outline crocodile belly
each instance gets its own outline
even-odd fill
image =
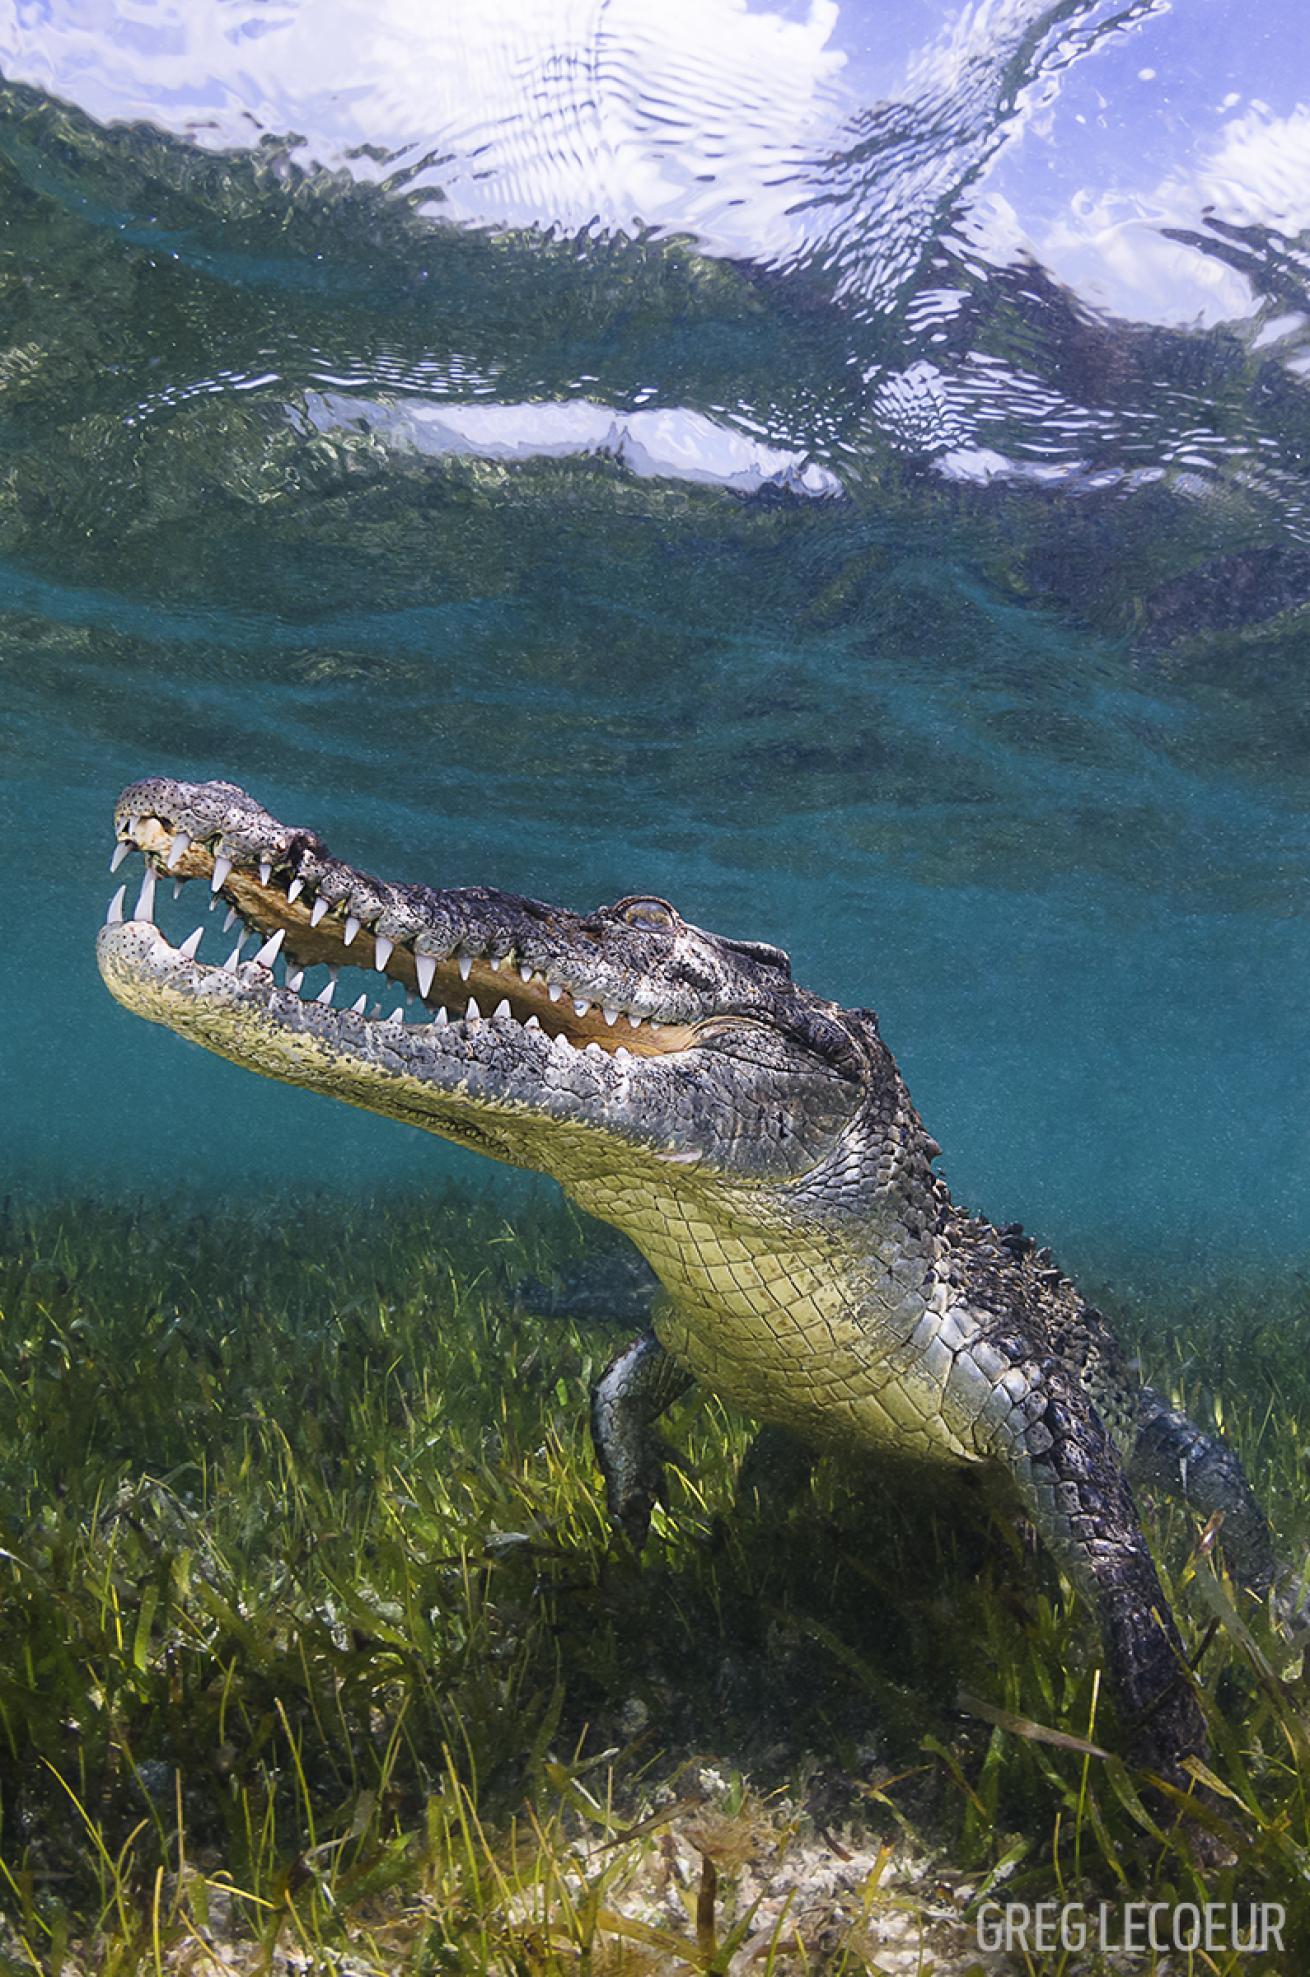
[[[951,1308],[924,1249],[899,1243],[893,1231],[881,1247],[858,1251],[829,1239],[788,1241],[782,1231],[729,1222],[691,1194],[634,1186],[622,1176],[571,1188],[582,1207],[624,1229],[652,1264],[669,1299],[654,1315],[658,1339],[698,1382],[757,1419],[784,1425],[811,1443],[884,1447],[923,1459],[970,1462],[991,1457],[1014,1419],[1013,1373],[980,1336],[977,1318],[965,1308]]]
[[[876,1324],[866,1308],[857,1316],[828,1311],[808,1299],[789,1305],[708,1308],[680,1298],[657,1314],[656,1329],[662,1344],[707,1388],[754,1417],[783,1425],[814,1444],[878,1446],[928,1460],[975,1461],[987,1454],[1003,1398],[962,1339],[957,1321],[922,1307],[880,1312]]]

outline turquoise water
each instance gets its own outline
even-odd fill
[[[4,1187],[38,1193],[367,1189],[501,1176],[436,1142],[254,1079],[130,1018],[103,993],[91,948],[108,897],[111,801],[137,775],[228,776],[358,865],[442,885],[487,882],[585,907],[632,892],[661,892],[702,925],[786,945],[807,985],[877,1009],[961,1198],[1038,1230],[1071,1265],[1107,1274],[1200,1273],[1304,1256],[1310,1233],[1307,639],[1310,635],[1310,123],[1291,0],[1165,8],[1028,1],[607,11],[378,7],[42,8],[0,3],[0,653]]]

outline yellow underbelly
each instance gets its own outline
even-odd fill
[[[656,1330],[662,1344],[708,1389],[756,1418],[787,1427],[814,1444],[882,1447],[937,1461],[977,1460],[980,1452],[970,1434],[955,1431],[941,1374],[912,1345],[886,1353],[873,1350],[860,1328],[809,1311],[755,1312],[749,1320],[691,1309],[681,1302],[668,1304],[656,1317]]]
[[[780,1231],[764,1241],[758,1228],[738,1233],[687,1198],[624,1191],[621,1200],[598,1188],[582,1204],[625,1228],[656,1269],[670,1300],[656,1313],[655,1328],[662,1344],[705,1387],[758,1419],[787,1427],[812,1443],[882,1447],[938,1462],[978,1461],[992,1454],[1021,1401],[1011,1369],[979,1337],[972,1314],[946,1308],[926,1254],[889,1245],[885,1253],[856,1254],[823,1240],[790,1245]]]

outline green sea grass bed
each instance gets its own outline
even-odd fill
[[[1301,0],[0,0],[0,1977],[1306,1977],[1310,1963],[1310,691],[1310,37]],[[141,864],[115,800],[141,778],[237,783],[288,831],[390,886],[488,890],[582,915],[657,900],[846,1011],[874,1011],[958,1202],[1029,1229],[1179,1408],[1236,1448],[1274,1528],[1283,1575],[1265,1605],[1230,1579],[1222,1525],[1164,1500],[1141,1507],[1209,1739],[1170,1784],[1131,1763],[1091,1615],[1003,1490],[829,1455],[802,1477],[753,1453],[755,1426],[701,1389],[662,1416],[669,1486],[640,1552],[611,1528],[587,1419],[594,1380],[639,1328],[592,1274],[629,1253],[540,1178],[226,1062],[120,1007],[95,959],[130,947]],[[322,1030],[411,978],[430,1022],[418,959],[343,904],[339,986],[258,947]],[[156,842],[159,931],[217,973],[229,944],[218,835]],[[817,1125],[755,1080],[723,1143],[752,1172],[758,1117],[799,1158]],[[571,989],[578,1025],[632,1043],[601,982]],[[522,1009],[575,983],[519,960]]]
[[[1210,1798],[1172,1826],[1119,1757],[1090,1629],[1067,1585],[1006,1510],[957,1485],[934,1493],[830,1458],[805,1489],[738,1490],[751,1424],[702,1398],[672,1415],[669,1500],[640,1559],[611,1537],[586,1426],[588,1386],[620,1335],[567,1307],[580,1262],[614,1240],[539,1196],[506,1213],[503,1198],[454,1190],[436,1198],[5,1202],[0,1230],[0,1857],[3,1969],[48,1973],[270,1972],[367,1973],[1182,1971],[1294,1973],[1310,1955],[1307,1684],[1295,1629],[1236,1594],[1209,1533],[1172,1507],[1148,1519],[1211,1725]],[[1155,1380],[1238,1445],[1291,1558],[1310,1550],[1310,1285],[1286,1276],[1152,1292],[1149,1361]],[[995,1951],[978,1925],[1002,1901],[1124,1905],[1146,1890],[1155,1902],[1282,1904],[1284,1955]],[[1199,1866],[1188,1836],[1199,1816],[1218,1838],[1219,1865]],[[1139,1314],[1130,1283],[1105,1300],[1130,1338]]]

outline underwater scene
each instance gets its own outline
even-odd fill
[[[861,1973],[1296,1977],[1310,1958],[1310,68],[1297,0],[0,0],[0,1006],[0,1970],[63,1977]]]

